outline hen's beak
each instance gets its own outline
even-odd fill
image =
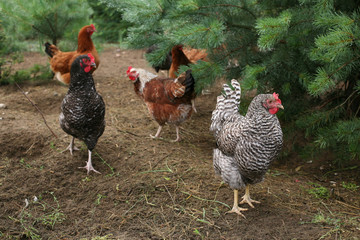
[[[280,104],[276,107],[283,109],[284,109],[284,108],[282,104]]]
[[[93,66],[91,67],[96,68],[96,63],[95,62],[91,62],[90,66]]]

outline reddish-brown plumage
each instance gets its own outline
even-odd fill
[[[177,77],[177,73],[181,65],[185,65],[188,66],[191,62],[186,56],[183,51],[182,47],[184,47],[181,45],[177,45],[173,47],[171,51],[172,55],[172,62],[171,66],[169,70],[169,77],[174,78],[176,78]]]
[[[147,106],[149,113],[157,122],[161,127],[167,123],[177,126],[177,131],[180,124],[191,116],[193,111],[191,103],[191,100],[194,89],[194,81],[190,70],[180,75],[177,79],[171,78],[165,78],[155,77],[144,81],[146,75],[145,71],[136,69],[129,68],[127,73],[130,79],[133,79],[135,93],[142,98]],[[177,141],[180,139],[177,133]],[[136,78],[132,77],[135,75],[139,76]]]
[[[191,96],[188,94],[181,97],[175,97],[174,92],[185,88],[183,85],[178,82],[174,82],[174,79],[168,78],[164,79],[160,78],[156,78],[146,83],[143,92],[143,97],[145,102],[152,117],[162,126],[168,123],[177,125],[190,117],[192,113],[191,102]],[[180,110],[179,107],[181,105],[188,105],[189,107],[188,111],[180,107]]]
[[[177,45],[172,48],[172,63],[169,72],[169,77],[175,78],[180,66],[183,65],[189,66],[190,63],[194,63],[198,60],[202,60],[206,59],[207,61],[207,54],[205,50],[200,50],[194,49],[188,50],[189,57],[193,57],[193,61],[189,60],[189,59],[185,53],[182,45]],[[196,97],[196,93],[194,90],[191,96],[193,110],[196,112],[195,105],[194,101]]]
[[[197,49],[186,47],[182,49],[184,53],[191,63],[195,63],[200,60],[204,61],[209,62],[208,55],[207,51],[204,49]]]
[[[51,57],[50,62],[51,70],[55,73],[58,80],[66,84],[70,84],[70,70],[72,62],[79,56],[85,54],[91,53],[94,56],[95,60],[96,67],[98,67],[100,63],[99,56],[91,38],[92,33],[96,30],[93,24],[82,27],[79,32],[78,37],[78,47],[76,51],[68,52],[63,52],[54,45],[51,45],[47,43],[45,44],[46,48],[45,52],[46,51],[49,55]],[[95,67],[91,72],[95,71]]]
[[[180,80],[181,76],[180,75],[179,82],[175,82],[173,78],[161,78],[157,77],[146,83],[143,92],[143,96],[145,101],[151,102],[155,102],[159,104],[189,104],[191,101],[189,94],[184,95],[185,91],[185,86],[181,84]],[[182,94],[175,94],[182,91]]]

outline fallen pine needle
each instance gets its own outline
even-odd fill
[[[356,209],[360,210],[360,208],[350,205],[338,200],[335,201],[345,206]]]
[[[141,198],[137,201],[136,200],[135,204],[132,205],[124,214],[124,216],[136,206],[137,204],[138,203],[144,199],[143,197]]]

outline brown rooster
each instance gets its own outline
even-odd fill
[[[58,80],[66,84],[70,84],[70,69],[73,62],[78,56],[86,54],[91,53],[95,59],[95,63],[98,68],[100,61],[98,54],[91,38],[92,34],[96,31],[95,26],[93,24],[82,27],[78,35],[78,47],[76,51],[68,52],[63,52],[54,45],[47,42],[45,44],[45,51],[50,57],[50,66],[52,71],[54,72],[57,79]],[[95,71],[95,67],[91,72]]]
[[[151,116],[156,120],[159,125],[159,127],[155,136],[149,135],[153,138],[159,137],[162,128],[166,123],[168,124],[175,125],[177,137],[174,142],[180,141],[179,130],[179,125],[184,121],[190,117],[193,111],[191,104],[191,98],[194,91],[194,79],[191,74],[191,69],[182,74],[177,78],[161,78],[143,69],[137,69],[130,66],[127,71],[127,74],[134,84],[134,89],[137,95],[139,95],[144,101]]]

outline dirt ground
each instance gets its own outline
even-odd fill
[[[284,155],[273,164],[264,182],[251,187],[252,198],[262,202],[244,212],[246,219],[233,214],[225,214],[233,203],[233,191],[215,175],[212,164],[212,150],[215,145],[213,137],[208,130],[212,111],[220,90],[220,83],[210,90],[211,94],[199,96],[196,102],[198,112],[181,127],[182,142],[171,144],[170,139],[175,139],[175,129],[167,125],[163,130],[162,139],[154,140],[148,136],[156,132],[157,124],[150,117],[144,104],[134,93],[132,84],[125,75],[128,65],[152,70],[143,57],[144,51],[118,50],[110,47],[101,53],[101,65],[94,74],[97,90],[103,97],[106,104],[106,128],[95,149],[93,156],[93,164],[102,174],[91,173],[87,175],[85,170],[77,168],[84,166],[87,159],[87,150],[85,145],[79,141],[74,142],[82,148],[71,156],[69,152],[62,152],[70,142],[70,137],[63,132],[59,125],[60,104],[68,88],[56,81],[39,84],[25,84],[21,85],[29,98],[41,109],[49,126],[58,137],[52,135],[38,112],[15,86],[0,86],[0,103],[6,104],[6,109],[0,109],[0,238],[5,239],[360,239],[360,188],[344,187],[343,182],[360,185],[359,166],[338,170],[332,169],[326,159],[303,160],[294,154]],[[48,61],[46,55],[35,53],[27,53],[18,68],[29,68],[35,63],[46,65]],[[292,148],[290,140],[284,147],[284,152]],[[324,192],[330,195],[320,195]]]

